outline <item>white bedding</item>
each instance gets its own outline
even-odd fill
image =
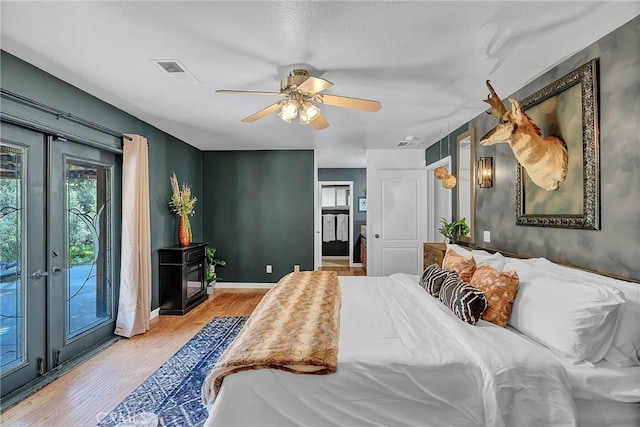
[[[640,410],[640,378],[640,366],[628,367],[620,368],[609,362],[603,361],[593,364],[572,365],[568,364],[565,365],[572,387],[574,398],[578,399],[612,401],[629,403],[635,401],[638,410]]]
[[[567,374],[559,361],[542,348],[512,332],[483,321],[474,326],[462,322],[443,305],[418,286],[418,276],[397,274],[390,277],[340,277],[342,301],[338,373],[320,376],[299,375],[275,370],[256,370],[237,373],[225,378],[220,393],[211,407],[206,426],[295,425],[320,426],[387,425],[455,426],[576,425],[575,407]]]
[[[586,362],[575,365],[552,353],[563,366],[567,372],[574,399],[630,403],[636,403],[636,411],[640,411],[640,366],[626,367],[619,367],[604,360],[596,363]],[[537,345],[542,346],[508,325],[506,329]]]

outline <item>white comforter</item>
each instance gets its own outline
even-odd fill
[[[340,277],[342,298],[340,342],[337,373],[323,376],[300,375],[274,370],[255,370],[238,373],[225,378],[220,394],[211,405],[207,426],[297,425],[312,426],[408,425],[413,426],[456,426],[575,425],[575,407],[566,371],[559,362],[546,351],[510,331],[482,321],[476,326],[467,325],[456,317],[443,305],[419,287],[417,276],[398,274],[388,277]]]

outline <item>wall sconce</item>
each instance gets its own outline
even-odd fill
[[[493,183],[493,157],[480,157],[478,164],[478,184],[480,188],[488,188],[492,187]]]

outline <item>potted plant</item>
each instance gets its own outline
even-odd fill
[[[215,258],[215,254],[217,249],[214,247],[206,247],[207,269],[207,293],[210,294],[213,292],[213,288],[217,280],[221,280],[221,278],[217,276],[215,269],[216,265],[226,266],[226,261],[224,260]]]
[[[455,236],[458,234],[464,236],[469,235],[470,229],[465,218],[452,222],[447,221],[443,216],[440,221],[442,225],[439,231],[445,238],[445,243],[454,243]]]

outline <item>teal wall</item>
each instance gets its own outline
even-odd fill
[[[276,282],[284,275],[292,271],[294,264],[299,264],[302,270],[313,270],[314,228],[314,155],[312,150],[280,151],[206,151],[203,155],[204,183],[203,224],[204,240],[217,249],[216,256],[227,261],[227,267],[218,267],[217,272],[223,281],[251,283],[260,282]],[[271,264],[273,269],[271,274],[266,273],[266,264]]]
[[[117,131],[142,135],[148,139],[149,147],[151,233],[152,259],[152,309],[159,307],[158,264],[157,249],[177,244],[177,217],[169,211],[168,203],[171,193],[169,177],[174,171],[181,182],[186,182],[191,185],[193,194],[201,200],[203,192],[202,177],[202,152],[178,139],[127,113],[1,50],[0,63],[0,87],[31,99]],[[92,131],[77,124],[35,111],[23,109],[19,113],[31,116],[33,120],[50,120],[43,125],[51,126],[77,136],[79,140],[86,139],[112,146],[119,139]],[[191,219],[194,241],[202,241],[202,202],[197,202],[196,207],[196,215]],[[119,262],[115,267],[115,284],[119,285]],[[3,99],[2,109],[16,107]],[[120,238],[120,230],[118,226],[116,238],[117,242]],[[121,156],[117,155],[117,161],[121,165]],[[125,181],[122,185],[131,185]]]

